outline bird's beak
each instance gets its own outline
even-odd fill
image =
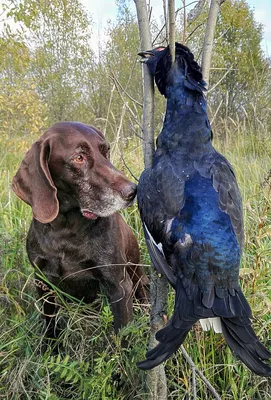
[[[150,57],[154,56],[154,52],[150,50],[148,51],[143,51],[138,53],[138,55],[142,57],[142,60],[141,58],[140,62],[145,63]]]

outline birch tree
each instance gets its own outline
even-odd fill
[[[203,46],[202,59],[202,68],[203,78],[208,84],[209,80],[210,69],[211,63],[212,51],[213,47],[215,30],[217,19],[218,14],[220,9],[220,7],[225,0],[211,0],[209,11],[206,28]]]
[[[143,65],[143,128],[143,138],[144,160],[145,168],[151,167],[154,153],[154,83],[146,65]],[[164,326],[163,314],[164,316],[167,303],[167,283],[165,278],[158,275],[154,270],[151,274],[151,329],[149,343],[149,347],[152,348],[156,345],[155,333]],[[167,387],[164,366],[160,365],[147,373],[147,378],[146,382],[148,390],[148,400],[167,400]],[[146,0],[135,0],[137,12],[140,38],[140,46],[142,51],[152,48],[152,42]]]

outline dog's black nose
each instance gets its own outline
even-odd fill
[[[137,189],[137,185],[133,184],[135,183],[130,183],[130,184],[125,186],[121,191],[121,193],[122,197],[126,200],[133,200],[136,194]]]

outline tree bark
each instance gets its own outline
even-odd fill
[[[172,62],[176,61],[175,60],[175,0],[168,0],[168,6],[169,26],[169,46],[172,59]]]
[[[215,30],[218,13],[221,5],[225,0],[211,0],[209,11],[206,28],[205,33],[203,48],[202,59],[202,68],[203,78],[209,85],[209,80],[211,61]]]
[[[146,65],[143,65],[143,140],[144,160],[145,168],[151,167],[154,154],[154,84],[153,79]],[[165,278],[160,276],[153,270],[151,274],[151,304],[150,329],[149,348],[153,348],[156,344],[155,333],[164,326],[165,314],[167,306],[167,282]],[[147,373],[146,384],[148,394],[147,396],[148,400],[167,400],[167,384],[164,366],[160,365]],[[136,5],[141,47],[142,51],[147,50],[152,48],[152,44],[149,21],[147,10],[146,0],[134,0]]]
[[[154,153],[154,84],[153,79],[149,71],[147,66],[143,63],[143,123],[142,127],[143,131],[143,140],[144,162],[145,168],[149,168],[152,164]],[[150,50],[152,47],[151,35],[147,10],[146,0],[134,0],[136,6],[139,30],[141,50]]]

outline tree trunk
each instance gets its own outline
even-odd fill
[[[213,46],[216,23],[219,10],[221,5],[225,0],[211,0],[208,17],[205,33],[203,48],[202,59],[202,68],[203,78],[209,85],[209,78],[211,62],[212,50]]]
[[[146,169],[152,165],[154,151],[154,84],[153,79],[149,71],[147,66],[143,63],[143,138],[144,164]],[[140,38],[141,50],[148,50],[152,48],[152,44],[147,9],[146,0],[134,0],[136,5]]]
[[[173,63],[175,60],[175,0],[168,0],[168,6],[169,26],[169,44],[172,61]]]
[[[143,140],[144,160],[145,168],[151,167],[154,153],[154,85],[153,78],[150,74],[146,65],[143,65]],[[156,344],[155,333],[164,326],[164,317],[167,304],[167,282],[165,278],[160,276],[153,270],[151,277],[151,307],[149,348],[153,348]],[[163,364],[147,372],[146,384],[148,393],[148,400],[167,400],[167,388],[166,377]],[[136,5],[141,47],[142,51],[147,50],[152,48],[152,44],[149,21],[147,10],[146,0],[134,0]]]

